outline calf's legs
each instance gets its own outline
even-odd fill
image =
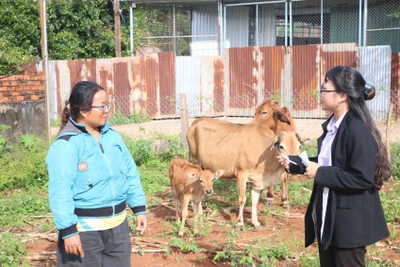
[[[188,207],[190,199],[189,196],[185,195],[183,197],[183,203],[181,208],[182,212],[182,219],[180,229],[178,234],[181,238],[183,236],[183,232],[185,224],[185,221],[188,215]]]

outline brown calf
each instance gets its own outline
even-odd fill
[[[200,167],[180,158],[176,158],[170,163],[169,170],[170,183],[174,199],[176,212],[176,217],[177,221],[182,220],[179,232],[179,236],[182,238],[185,221],[188,215],[188,206],[190,201],[192,201],[195,215],[203,215],[203,211],[201,203],[204,199],[206,195],[211,195],[213,192],[213,183],[214,179],[217,179],[223,175],[224,171],[220,170],[216,171],[215,174],[208,170],[202,170]],[[197,216],[195,216],[195,227],[194,232],[197,237],[198,235],[197,220]]]

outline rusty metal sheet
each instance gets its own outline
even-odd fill
[[[224,58],[219,56],[213,58],[213,92],[215,104],[214,108],[214,112],[219,113],[223,113],[224,109],[224,103],[225,101],[224,97],[225,85],[225,77],[224,73],[225,69],[224,64]]]
[[[356,43],[351,43],[345,44],[341,43],[339,44],[323,44],[321,48],[321,78],[319,81],[320,85],[322,83],[326,73],[332,68],[339,65],[351,66],[352,67],[357,68],[358,57],[357,54],[358,51]]]
[[[175,103],[176,98],[175,93],[175,52],[162,52],[158,53],[159,61],[159,71],[160,93],[159,91],[160,115],[162,117],[170,117],[175,114],[175,107],[177,103]]]
[[[83,59],[81,60],[68,60],[68,65],[70,72],[70,82],[72,86],[72,87],[77,83],[80,81],[95,81],[97,80],[96,73],[96,59]]]
[[[400,114],[400,61],[400,53],[392,53],[391,60],[391,76],[390,95],[390,99],[391,103],[393,106],[393,115],[396,119],[399,118]]]
[[[96,81],[99,85],[103,87],[108,94],[111,102],[112,103],[110,111],[110,115],[112,116],[116,111],[119,108],[116,102],[119,101],[118,97],[114,95],[115,90],[114,81],[114,77],[113,60],[111,59],[100,59],[96,60],[96,77],[99,77]]]
[[[129,97],[131,89],[131,86],[129,80],[130,75],[129,70],[130,70],[129,66],[130,62],[125,61],[125,62],[117,61],[119,62],[114,62],[113,67],[114,79],[114,90],[115,104],[117,109],[122,112],[125,116],[129,116],[131,114]]]
[[[293,106],[294,111],[312,111],[318,109],[317,92],[319,83],[318,79],[319,75],[319,64],[318,60],[320,45],[307,45],[305,46],[294,46],[290,48],[292,57],[291,59],[292,63],[293,91],[293,97],[294,101]],[[305,112],[302,114],[298,113],[297,115],[291,114],[295,116],[311,116]]]
[[[57,102],[52,105],[55,109],[51,111],[58,114],[57,115],[61,118],[62,111],[65,106],[66,101],[69,99],[70,94],[72,87],[70,76],[70,70],[68,66],[68,61],[64,60],[60,61],[55,61],[54,67],[48,70],[54,70],[56,75],[55,82],[56,80],[56,86],[55,90],[57,91],[56,95],[57,99]],[[49,62],[50,66],[54,65]]]
[[[131,66],[132,79],[132,83],[130,95],[130,104],[132,108],[131,112],[141,112],[139,111],[147,112],[148,115],[150,115],[146,108],[147,100],[147,88],[148,86],[146,78],[146,66],[145,61],[146,63],[146,57],[132,57]]]
[[[146,108],[147,112],[151,117],[156,118],[160,116],[160,104],[159,93],[160,89],[159,76],[159,58],[157,54],[153,54],[148,57],[145,57],[144,64],[144,76],[145,82],[147,86],[147,95]]]
[[[259,77],[258,70],[259,72],[258,53],[259,55],[257,48],[253,47],[243,47],[239,48],[232,48],[228,49],[229,59],[229,89],[230,87],[229,96],[229,105],[231,109],[239,108],[240,109],[254,107],[257,103],[258,96],[257,92]]]
[[[284,59],[286,52],[286,48],[282,46],[276,46],[274,47],[271,46],[267,47],[259,47],[260,53],[260,73],[261,77],[260,82],[260,90],[262,93],[262,99],[256,104],[259,105],[263,101],[275,95],[280,95],[283,88],[283,75],[285,71],[285,63]]]
[[[157,118],[159,115],[159,79],[158,54],[153,54],[145,57],[136,57],[132,58],[131,68],[132,74],[132,82],[131,95],[130,101],[131,101],[133,110],[137,112],[142,111],[147,113],[147,115],[153,118]]]

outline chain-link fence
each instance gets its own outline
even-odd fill
[[[144,54],[148,51],[151,52],[174,51],[177,56],[186,56],[195,55],[198,50],[212,50],[216,48],[218,34],[217,36],[218,29],[211,27],[206,30],[196,27],[194,21],[202,21],[202,23],[215,26],[218,18],[208,14],[207,11],[213,9],[208,7],[199,13],[193,12],[193,7],[185,5],[164,5],[160,6],[148,5],[143,5],[142,11],[146,17],[147,31],[137,41],[139,45],[137,53]],[[199,51],[206,55],[208,51]]]
[[[400,52],[400,1],[383,1],[379,2],[370,2],[368,6],[367,34],[367,45],[391,45],[393,52]]]
[[[400,52],[400,2],[396,0],[379,1],[375,0],[369,0],[367,8],[364,1],[354,0],[324,0],[278,1],[272,1],[256,3],[249,3],[238,1],[220,6],[216,3],[199,5],[195,3],[175,5],[171,4],[154,5],[146,4],[140,5],[146,15],[149,30],[143,34],[138,41],[140,49],[147,49],[151,51],[175,51],[177,56],[214,55],[220,54],[221,48],[252,46],[285,46],[330,43],[357,43],[361,45],[390,45],[393,52]]]

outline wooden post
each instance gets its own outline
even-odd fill
[[[50,122],[49,114],[50,110],[49,106],[49,99],[48,76],[48,57],[47,40],[47,36],[46,13],[46,0],[40,0],[39,2],[39,6],[41,37],[41,43],[42,63],[42,67],[45,77],[45,93],[46,107],[45,118],[46,122],[45,124],[46,138],[49,143],[51,141]]]
[[[114,10],[115,28],[115,49],[116,57],[121,57],[121,50],[120,31],[120,9],[119,0],[114,0]]]
[[[390,122],[393,111],[393,104],[390,104],[390,107],[387,120],[386,129],[386,147],[388,155],[389,163],[391,159],[390,150]]]
[[[188,125],[188,118],[187,103],[186,94],[180,94],[180,114],[181,128],[181,132],[183,148],[187,149],[188,145],[186,137],[186,136]]]

